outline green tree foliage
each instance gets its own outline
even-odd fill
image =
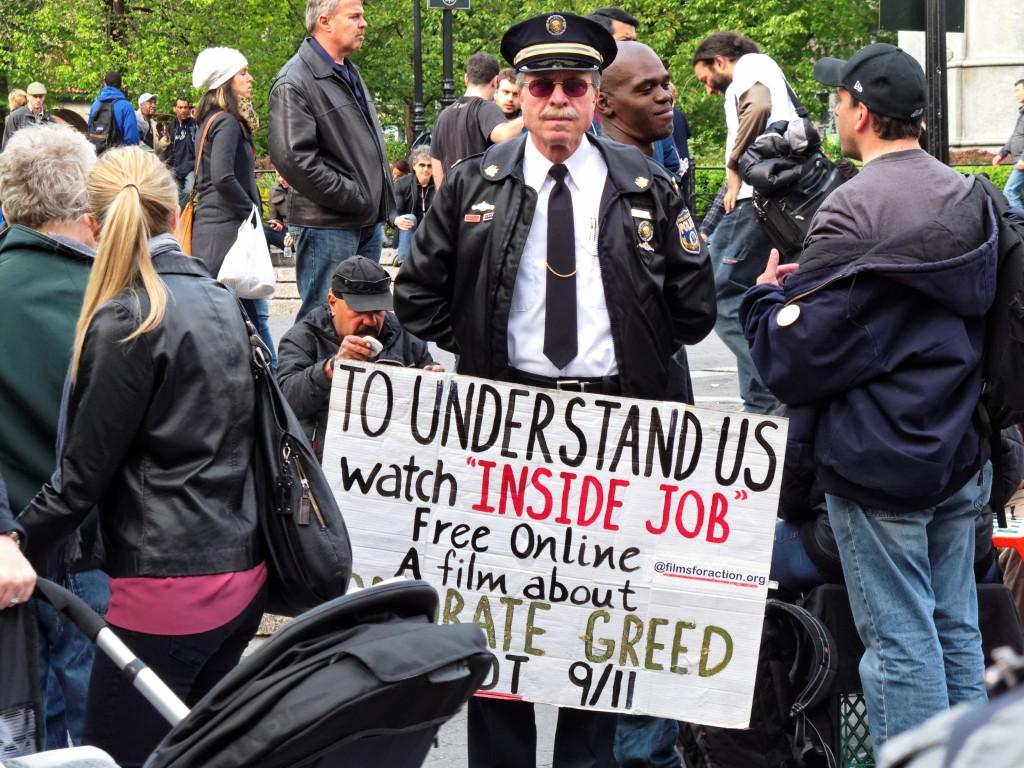
[[[238,48],[248,57],[254,78],[254,102],[265,121],[268,90],[277,71],[304,38],[303,0],[102,0],[4,0],[0,5],[0,90],[42,80],[56,99],[89,99],[98,91],[104,71],[120,68],[130,97],[148,89],[160,95],[160,112],[169,112],[175,95],[198,96],[191,88],[191,68],[198,51],[213,44]],[[720,98],[707,96],[692,74],[690,60],[697,43],[712,30],[733,29],[746,33],[781,64],[813,116],[824,116],[826,94],[810,77],[814,59],[824,55],[846,56],[865,43],[877,39],[877,0],[754,0],[736,3],[719,0],[627,0],[622,6],[641,20],[639,36],[667,60],[679,91],[680,103],[695,133],[694,148],[701,160],[718,161],[725,131]],[[413,22],[411,0],[364,0],[369,26],[363,49],[354,57],[372,90],[385,124],[397,126],[401,140],[411,138]],[[479,49],[498,55],[501,35],[515,21],[553,8],[550,2],[475,0],[473,11],[455,13],[454,75],[456,96],[461,92],[464,59]],[[424,79],[428,125],[436,114],[442,92],[441,11],[428,9],[422,2]],[[584,14],[605,3],[573,0],[558,7]],[[265,127],[257,135],[258,144],[265,146]]]

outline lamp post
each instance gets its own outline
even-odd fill
[[[412,113],[413,139],[418,138],[423,132],[425,127],[423,83],[422,34],[421,0],[413,0],[413,33],[414,37],[413,62],[414,86]]]
[[[455,101],[454,90],[453,63],[453,23],[452,10],[446,7],[443,11],[443,72],[442,109]]]
[[[927,0],[926,11],[926,53],[925,60],[927,73],[928,95],[926,112],[927,142],[927,151],[943,163],[949,162],[948,126],[947,68],[946,53],[946,0]]]

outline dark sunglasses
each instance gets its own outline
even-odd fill
[[[572,78],[561,81],[554,81],[548,78],[538,78],[527,83],[527,88],[532,96],[536,98],[546,98],[551,96],[554,91],[556,85],[560,85],[566,97],[571,98],[579,98],[586,94],[590,86],[590,82],[582,79]]]

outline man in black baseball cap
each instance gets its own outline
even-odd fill
[[[336,360],[384,363],[442,371],[442,367],[435,363],[425,343],[403,329],[392,311],[391,277],[380,265],[368,258],[356,255],[341,262],[333,274],[325,302],[308,313],[282,336],[278,351],[278,379],[282,390],[313,443],[318,456],[322,456],[333,372]]]
[[[926,100],[925,77],[919,64],[899,48],[876,43],[860,50],[847,61],[824,59],[813,70],[820,81],[837,87],[836,122],[844,155],[863,161],[862,171],[830,194],[812,220],[805,247],[796,264],[779,265],[775,250],[756,286],[746,292],[740,313],[754,361],[769,388],[789,405],[790,442],[812,447],[816,482],[823,488],[858,632],[866,649],[859,668],[875,754],[887,741],[956,704],[985,701],[984,669],[973,568],[977,512],[988,498],[992,477],[976,412],[982,388],[980,365],[984,344],[984,317],[994,299],[998,243],[990,201],[982,186],[923,151],[918,142]]]
[[[863,47],[848,60],[827,57],[816,62],[813,72],[815,79],[826,85],[844,88],[875,113],[895,118],[908,119],[918,118],[924,114],[927,92],[927,84],[922,67],[914,58],[901,49],[886,43],[877,43]]]
[[[344,260],[337,268],[332,276],[331,289],[327,303],[331,304],[331,298],[344,300],[348,308],[357,313],[387,311],[393,310],[393,298],[390,290],[391,282],[390,276],[378,263],[358,255]]]

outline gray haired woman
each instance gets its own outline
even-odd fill
[[[435,191],[431,170],[430,145],[422,145],[414,148],[408,159],[413,172],[400,178],[395,182],[396,214],[394,221],[398,236],[398,264],[402,264],[410,251],[413,237],[418,224],[426,214],[432,202]]]

